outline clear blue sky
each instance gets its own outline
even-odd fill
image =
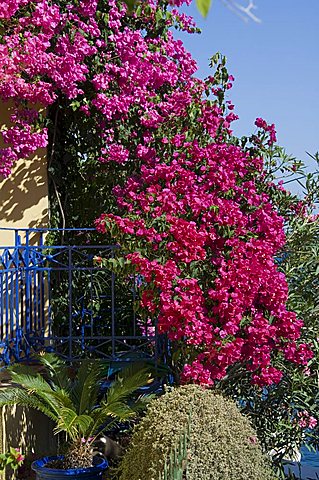
[[[315,165],[308,158],[305,151],[315,153],[319,148],[319,0],[254,0],[259,9],[254,11],[261,19],[263,23],[244,22],[222,4],[222,0],[213,0],[213,6],[206,20],[202,19],[196,9],[194,0],[191,6],[183,9],[195,18],[202,31],[201,35],[181,35],[185,45],[197,61],[199,67],[198,76],[203,77],[209,75],[208,58],[218,50],[228,58],[228,69],[235,77],[234,86],[229,95],[235,105],[239,120],[234,123],[234,132],[239,135],[250,134],[254,129],[254,120],[259,116],[265,118],[268,122],[276,124],[279,143],[286,148],[287,152],[305,161],[310,167]],[[237,0],[239,4],[247,5],[249,0]]]

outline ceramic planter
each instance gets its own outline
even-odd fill
[[[61,480],[65,479],[80,480],[97,480],[101,479],[103,472],[108,468],[108,461],[100,457],[94,457],[93,466],[88,468],[69,469],[65,470],[52,468],[47,468],[45,465],[49,462],[63,459],[63,456],[56,456],[54,457],[45,457],[32,463],[32,469],[36,472],[36,476],[37,480]]]

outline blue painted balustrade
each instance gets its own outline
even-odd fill
[[[21,229],[13,231],[14,245],[1,245],[1,233],[6,229],[0,229],[0,358],[1,366],[7,365],[14,361],[28,360],[38,351],[55,351],[70,361],[89,356],[113,360],[121,358],[130,359],[144,356],[157,359],[164,354],[164,341],[156,332],[156,327],[151,327],[136,315],[134,305],[136,298],[136,278],[119,279],[107,267],[101,267],[95,257],[113,258],[117,247],[112,245],[102,245],[91,243],[95,236],[95,229],[66,230],[40,229]]]

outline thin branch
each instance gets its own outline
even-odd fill
[[[284,181],[284,184],[286,184],[294,182],[300,180],[301,180],[305,177],[301,176],[303,177],[294,178],[290,180]]]
[[[64,230],[66,226],[66,223],[65,216],[59,193],[57,189],[56,183],[52,175],[51,174],[51,179],[53,183],[56,196],[59,206],[62,218],[62,226],[63,230],[62,237],[62,244],[63,242]]]
[[[60,197],[54,177],[51,173],[50,171],[50,167],[52,163],[55,154],[55,150],[57,131],[58,118],[59,108],[59,103],[57,103],[56,108],[54,123],[53,135],[52,142],[52,146],[49,159],[48,166],[48,173],[53,184],[55,193],[61,214],[62,220],[62,229],[63,227],[61,242],[63,245],[64,241],[64,230],[66,226],[66,222],[64,210],[61,201]]]
[[[57,103],[55,115],[54,124],[53,137],[52,142],[52,146],[49,160],[48,164],[48,168],[50,168],[55,152],[55,148],[57,131],[57,127],[59,108],[59,103]]]

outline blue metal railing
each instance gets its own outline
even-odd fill
[[[143,356],[158,358],[162,355],[164,342],[156,333],[156,325],[151,327],[135,314],[134,305],[136,294],[136,285],[135,278],[118,279],[108,268],[99,266],[94,260],[95,257],[110,258],[114,257],[117,246],[92,243],[92,239],[96,234],[95,229],[0,229],[0,245],[2,232],[11,230],[14,241],[12,246],[0,246],[0,361],[4,365],[17,361],[30,358],[36,351],[55,351],[70,361],[87,356],[104,358],[110,360]],[[64,245],[52,240],[59,235],[63,237]],[[52,237],[48,243],[48,233]]]

